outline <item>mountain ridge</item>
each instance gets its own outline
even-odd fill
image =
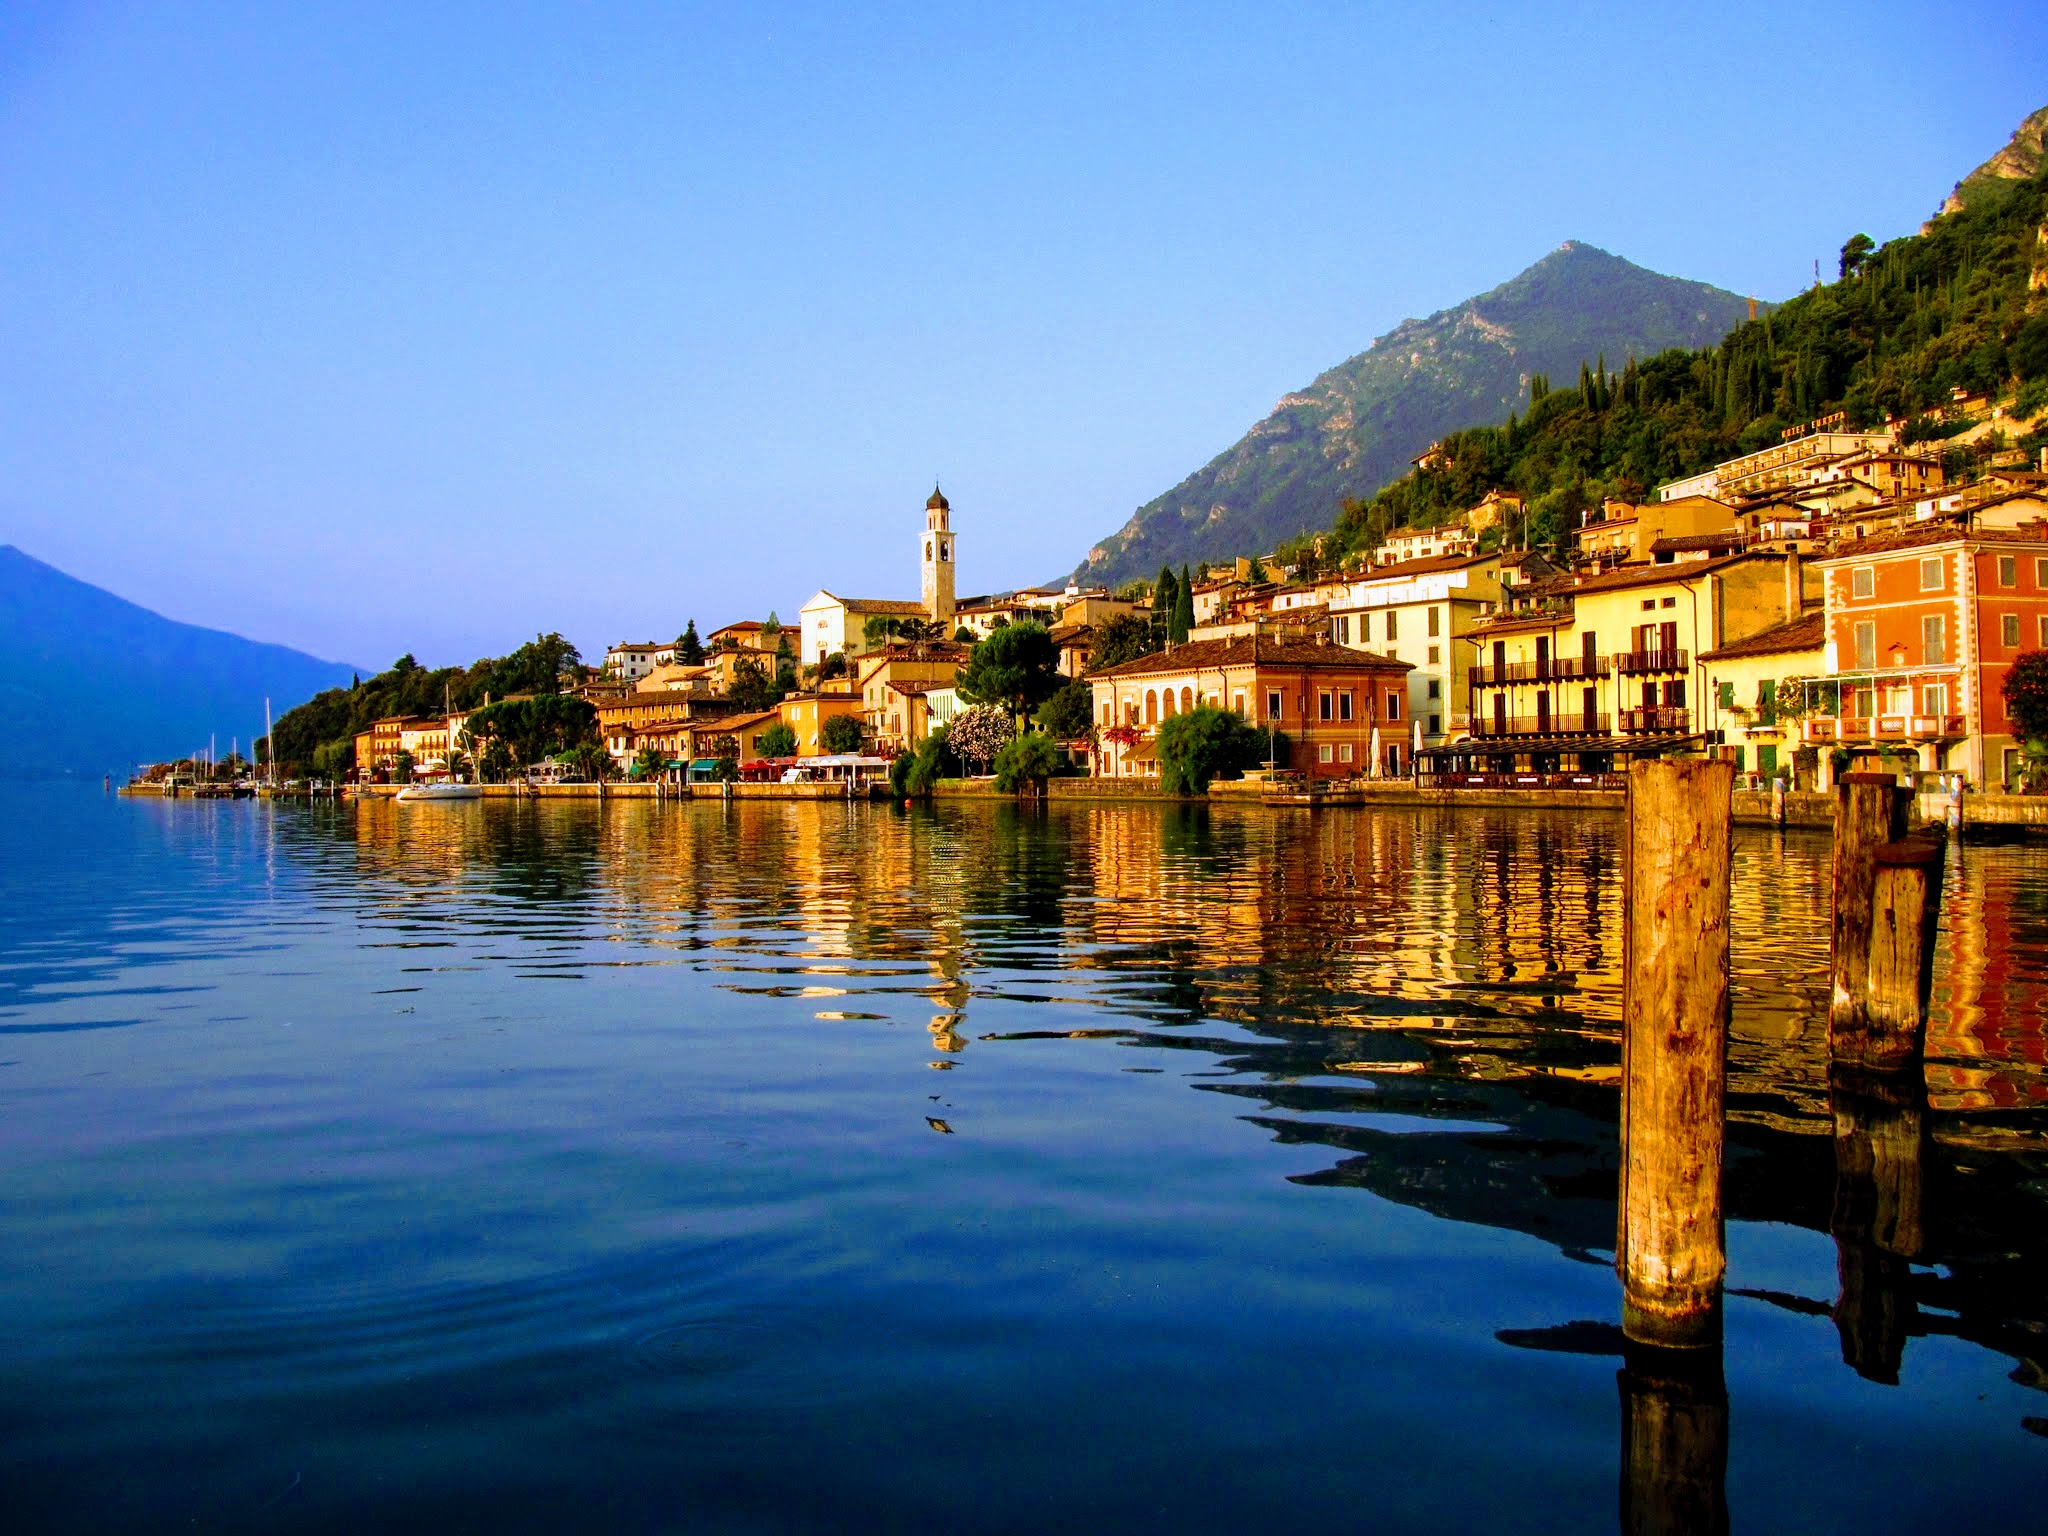
[[[1409,461],[1445,432],[1496,421],[1525,404],[1531,374],[1570,374],[1604,354],[1611,366],[1672,347],[1711,345],[1746,317],[1749,300],[1710,285],[1655,273],[1585,242],[1568,241],[1505,282],[1427,317],[1406,320],[1302,389],[1289,392],[1235,443],[1164,494],[1139,508],[1121,529],[1091,549],[1072,574],[1082,582],[1118,584],[1168,565],[1264,550],[1301,530],[1326,528],[1342,500],[1369,496],[1407,470]]]
[[[0,762],[0,778],[93,777],[202,748],[209,734],[251,741],[258,734],[266,695],[276,715],[326,687],[349,684],[358,670],[278,645],[171,619],[60,570],[10,544],[0,544],[0,728],[12,746]]]

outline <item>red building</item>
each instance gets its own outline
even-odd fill
[[[1110,777],[1154,776],[1159,771],[1152,745],[1160,723],[1199,704],[1232,710],[1262,729],[1270,726],[1293,742],[1292,769],[1321,777],[1403,775],[1411,771],[1410,751],[1414,723],[1407,713],[1407,675],[1413,664],[1328,642],[1243,636],[1185,643],[1090,674],[1097,727],[1104,743],[1097,772]]]
[[[1823,573],[1829,686],[1816,690],[1816,705],[1803,727],[1808,743],[1872,760],[1859,766],[1960,771],[1977,785],[2009,783],[2021,748],[2006,716],[2001,684],[2015,657],[2048,646],[2048,531],[2037,524],[2011,531],[1969,530],[1947,525],[1903,530],[1858,541],[1814,562]]]

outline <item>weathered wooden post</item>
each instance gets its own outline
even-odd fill
[[[1628,782],[1625,890],[1620,1203],[1616,1263],[1624,1286],[1623,1329],[1630,1340],[1684,1349],[1718,1343],[1725,1257],[1721,1193],[1728,1002],[1728,914],[1733,764],[1725,761],[1675,760],[1632,763]]]
[[[1877,1072],[1900,1071],[1920,1060],[1924,1045],[1945,850],[1941,836],[1929,833],[1879,844],[1865,853],[1871,885],[1867,906],[1853,909],[1847,933],[1838,910],[1836,929],[1836,994],[1830,1010],[1830,1051],[1834,1061]],[[1849,948],[1848,965],[1844,965],[1844,944]]]
[[[1771,788],[1771,807],[1773,824],[1781,828],[1786,825],[1787,815],[1787,802],[1786,787],[1783,779],[1773,776]]]
[[[1876,849],[1904,835],[1905,819],[1892,774],[1852,773],[1840,776],[1837,783],[1832,857],[1830,1046],[1861,1034],[1866,1028],[1863,1015],[1876,880]]]
[[[1675,1351],[1630,1346],[1617,1378],[1622,1408],[1620,1530],[1627,1536],[1720,1536],[1729,1529],[1725,1485],[1728,1444],[1728,1400],[1719,1349]]]

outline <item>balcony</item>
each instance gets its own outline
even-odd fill
[[[1967,718],[1961,715],[1917,715],[1892,714],[1818,719],[1806,721],[1806,740],[1829,743],[1932,741],[1960,739],[1967,734]]]
[[[1481,716],[1475,722],[1474,734],[1481,738],[1535,737],[1540,738],[1568,735],[1605,735],[1610,731],[1609,717],[1606,713],[1561,712],[1546,716],[1524,715],[1495,717]]]
[[[1516,684],[1533,683],[1588,681],[1609,675],[1610,659],[1606,657],[1570,657],[1538,662],[1505,663],[1498,665],[1477,665],[1468,667],[1468,686],[1474,688],[1507,686]]]
[[[1691,728],[1691,711],[1683,707],[1625,709],[1620,712],[1621,730],[1624,734],[1688,733]]]
[[[1690,662],[1689,653],[1683,649],[1647,650],[1618,654],[1612,658],[1615,673],[1626,676],[1688,671]]]

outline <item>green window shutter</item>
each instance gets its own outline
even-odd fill
[[[1777,765],[1778,748],[1774,745],[1765,744],[1758,747],[1758,766],[1761,773],[1767,778],[1775,776]]]
[[[1735,688],[1733,683],[1724,681],[1718,684],[1718,706],[1723,709],[1729,709],[1734,706],[1735,698]]]
[[[1734,755],[1734,762],[1737,772],[1745,771],[1746,761],[1746,748],[1738,746],[1733,749]]]
[[[1776,723],[1776,685],[1774,680],[1766,679],[1759,683],[1759,724],[1772,725]]]

